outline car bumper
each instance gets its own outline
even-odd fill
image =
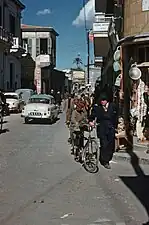
[[[35,116],[31,116],[27,115],[27,116],[22,114],[21,117],[26,118],[33,120],[47,120],[51,119],[51,116],[49,115]]]
[[[18,107],[14,107],[16,106],[12,107],[9,107],[9,111],[12,112],[18,110]]]

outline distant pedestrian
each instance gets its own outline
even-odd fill
[[[63,109],[66,113],[66,121],[65,121],[68,126],[69,126],[71,117],[71,115],[73,108],[74,98],[74,94],[70,95],[69,95],[67,99],[65,99],[64,104],[64,108]]]

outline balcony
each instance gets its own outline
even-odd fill
[[[26,53],[27,54],[26,50],[27,52],[27,45],[23,44],[20,44],[20,42],[21,42],[19,37],[13,37],[13,42],[12,46],[10,50],[10,52],[16,55],[17,56],[21,56]]]
[[[10,48],[13,43],[13,39],[11,34],[0,26],[0,49],[4,50],[9,49],[10,49]]]
[[[109,48],[109,44],[108,33],[109,25],[111,21],[111,16],[105,16],[105,14],[103,13],[96,13],[95,16],[95,22],[93,24],[94,43],[94,47],[95,57],[104,56],[106,56]]]
[[[42,67],[46,67],[51,65],[51,59],[50,55],[46,54],[42,55],[43,54],[39,55],[36,57],[36,65]]]

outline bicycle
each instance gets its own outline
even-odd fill
[[[73,153],[76,161],[81,162],[86,171],[91,172],[89,173],[94,173],[98,172],[99,168],[99,148],[97,140],[96,142],[96,137],[93,137],[91,133],[92,133],[93,129],[94,128],[89,125],[84,125],[84,127],[81,127],[80,130],[74,132],[73,137],[72,143],[73,149]],[[84,131],[86,131],[89,133],[88,137],[86,137],[82,134],[84,134]],[[84,140],[86,140],[85,146],[84,144]],[[83,139],[83,143],[82,141]]]
[[[73,150],[72,154],[74,155],[75,162],[76,161],[81,163],[82,158],[81,154],[83,145],[83,141],[84,137],[82,131],[81,133],[80,129],[73,131],[71,143],[72,145],[72,152]]]
[[[86,141],[85,145],[82,151],[82,160],[83,164],[82,162],[84,169],[85,167],[85,170],[91,173],[97,173],[99,170],[99,148],[98,141],[97,143],[96,137],[92,136],[92,132],[94,128],[92,126],[88,125],[88,133],[89,133],[88,137],[84,137],[84,138]]]

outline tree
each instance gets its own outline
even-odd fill
[[[81,65],[83,64],[82,60],[80,56],[80,55],[79,53],[75,59],[74,58],[73,64],[76,64],[77,69],[81,69]]]

